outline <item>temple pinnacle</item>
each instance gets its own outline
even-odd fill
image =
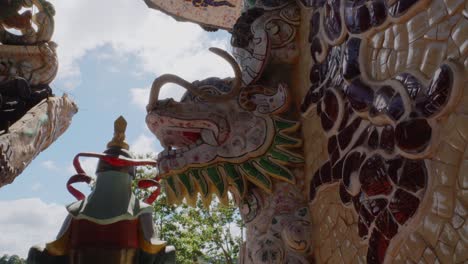
[[[127,123],[124,117],[120,116],[115,120],[114,125],[114,135],[111,141],[107,144],[107,148],[117,147],[122,149],[129,150],[129,146],[127,142],[125,142],[125,133],[127,125]]]

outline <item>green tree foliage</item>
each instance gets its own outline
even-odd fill
[[[232,264],[237,263],[237,259],[242,241],[242,237],[243,227],[240,215],[238,210],[232,202],[227,206],[221,205],[216,198],[209,208],[204,208],[202,202],[198,201],[195,207],[191,207],[184,204],[176,206],[165,204],[164,189],[162,193],[158,198],[154,204],[155,220],[155,224],[158,230],[160,239],[167,241],[168,245],[173,245],[176,249],[176,253],[177,263],[183,264],[204,263],[215,263]],[[150,178],[154,176],[155,171],[145,168],[137,171],[137,179],[144,178]],[[149,193],[145,191],[137,191],[137,195],[140,199],[144,199]],[[241,231],[236,234],[231,233],[233,229]]]
[[[16,255],[9,256],[7,255],[3,255],[0,259],[0,264],[25,264],[26,262],[25,260]]]

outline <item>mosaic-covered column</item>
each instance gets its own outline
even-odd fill
[[[419,263],[464,263],[468,260],[466,229],[468,167],[467,162],[467,72],[468,30],[466,1],[346,1],[332,0],[328,1],[302,1],[304,19],[309,22],[303,24],[303,42],[309,44],[302,54],[306,57],[299,76],[305,89],[299,92],[304,96],[302,107],[307,171],[310,186],[309,197],[314,229],[313,235],[317,262],[346,263],[401,263],[409,261]]]

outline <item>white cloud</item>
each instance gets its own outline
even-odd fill
[[[11,255],[15,254],[25,258],[30,247],[34,245],[43,245],[47,242],[53,241],[60,229],[61,225],[67,214],[64,205],[48,204],[37,198],[31,198],[29,199],[23,199],[8,201],[0,201],[0,224],[1,228],[0,243],[1,255],[6,254]]]
[[[154,153],[158,152],[156,146],[156,139],[155,137],[151,137],[144,134],[140,134],[137,138],[131,145],[131,151],[136,154],[139,154],[144,155],[150,153]]]
[[[80,163],[82,168],[88,176],[95,177],[95,173],[99,159],[97,158],[80,158]],[[68,168],[69,173],[72,174],[76,174],[76,171],[73,165],[70,165]]]
[[[144,110],[148,102],[150,91],[150,89],[148,88],[133,88],[131,89],[130,90],[131,102],[137,106],[138,106],[139,109]]]
[[[50,160],[45,160],[47,161],[43,161],[41,164],[43,167],[51,171],[56,171],[58,170],[58,166],[56,165],[54,161]]]
[[[88,175],[93,176],[95,175],[95,173],[99,159],[95,158],[83,158],[81,161],[81,165],[83,169]]]
[[[42,188],[42,184],[38,182],[36,183],[35,183],[31,186],[31,190],[33,191],[37,191]]]
[[[150,92],[150,88],[132,88],[130,90],[131,102],[137,106],[140,110],[145,110],[149,99]],[[163,86],[159,94],[159,98],[160,100],[164,99],[171,98],[177,101],[179,101],[185,92],[186,90],[179,86],[172,84],[168,84]]]
[[[159,97],[160,101],[162,99],[172,98],[177,101],[181,99],[183,95],[186,91],[185,89],[177,85],[173,84],[168,84],[164,86],[163,86],[160,91],[158,99]]]
[[[122,0],[102,0],[98,1],[90,0],[52,0],[57,12],[55,34],[53,38],[59,45],[58,52],[60,65],[58,78],[64,82],[66,87],[59,88],[71,89],[80,82],[79,60],[90,50],[107,45],[113,48],[114,52],[110,54],[103,54],[99,59],[119,61],[128,55],[134,55],[138,60],[140,65],[135,65],[128,70],[137,73],[141,71],[152,73],[156,76],[166,72],[180,75],[191,81],[210,76],[226,77],[233,74],[227,63],[213,54],[209,53],[207,49],[211,46],[224,48],[228,46],[226,38],[218,40],[209,37],[210,35],[195,24],[178,22],[166,15],[147,7],[143,0],[134,1]]]

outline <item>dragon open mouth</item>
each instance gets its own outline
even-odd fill
[[[206,161],[210,153],[210,150],[222,144],[228,135],[228,128],[219,125],[228,123],[223,117],[218,115],[203,116],[203,113],[198,116],[203,119],[188,119],[171,117],[170,112],[164,111],[160,111],[156,108],[147,115],[147,123],[149,128],[157,137],[164,149],[158,156],[158,160],[160,172],[163,173],[176,169],[180,169],[187,164],[196,163],[202,160]],[[172,106],[176,106],[183,103],[171,102]],[[193,115],[193,112],[189,111],[187,115]],[[165,108],[169,105],[165,103]]]
[[[199,145],[206,144],[214,146],[219,145],[218,138],[217,139],[218,134],[214,131],[210,129],[206,128],[194,128],[176,127],[170,126],[172,127],[163,127],[157,130],[157,137],[163,147],[165,151],[176,153],[180,153],[194,148]]]
[[[151,88],[146,120],[148,127],[161,143],[164,149],[158,156],[158,168],[162,183],[167,192],[168,202],[173,203],[186,198],[188,203],[193,204],[197,199],[198,192],[206,206],[211,200],[211,194],[215,192],[222,201],[227,201],[228,188],[242,200],[250,183],[270,192],[273,186],[273,178],[283,181],[293,183],[295,180],[293,172],[283,164],[303,164],[302,156],[293,150],[301,146],[301,140],[297,138],[299,123],[279,116],[287,101],[284,87],[280,86],[276,93],[262,86],[254,86],[244,91],[241,85],[242,80],[241,71],[235,60],[226,52],[216,49],[211,50],[226,59],[234,68],[235,79],[228,78],[224,79],[212,78],[191,83],[175,75],[166,74],[155,79]],[[159,95],[161,87],[172,82],[184,88],[188,91],[179,103],[171,99],[160,100]]]
[[[225,142],[229,135],[229,127],[226,117],[214,112],[199,108],[196,104],[190,103],[178,103],[171,99],[167,100],[159,100],[159,93],[161,88],[164,84],[171,83],[177,84],[185,88],[191,94],[206,102],[225,102],[234,98],[239,94],[241,87],[241,71],[235,59],[225,51],[215,48],[210,48],[211,51],[227,60],[234,70],[235,77],[228,92],[217,94],[206,93],[203,88],[213,88],[212,84],[199,87],[177,76],[170,74],[162,75],[154,81],[151,89],[149,102],[147,106],[147,114],[146,122],[149,128],[156,136],[160,141],[165,150],[158,155],[160,174],[174,169],[177,170],[183,168],[186,164],[197,163],[200,161],[209,162],[217,156],[215,146],[219,146]]]

